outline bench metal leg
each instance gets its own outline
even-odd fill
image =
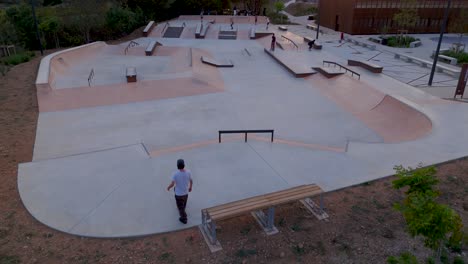
[[[320,194],[319,201],[319,205],[315,204],[312,200],[311,198],[306,198],[300,201],[306,208],[307,209],[318,219],[320,220],[324,220],[328,221],[327,218],[329,217],[327,213],[324,211],[324,207],[323,196],[324,195]]]
[[[271,207],[267,209],[267,214],[266,214],[261,210],[256,211],[252,212],[253,217],[254,217],[266,233],[268,235],[272,235],[278,233],[277,229],[274,225],[274,211],[275,213],[274,207]]]
[[[202,225],[198,226],[209,248],[212,253],[221,250],[222,248],[216,236],[216,226],[215,222],[211,219],[207,211],[202,210]]]

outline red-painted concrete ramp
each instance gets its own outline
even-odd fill
[[[377,90],[363,82],[348,76],[340,76],[330,79],[320,75],[315,75],[304,78],[312,84],[314,89],[318,89],[323,94],[355,116],[382,137],[386,143],[394,143],[415,140],[428,134],[432,129],[432,124],[429,118],[415,109],[391,96],[385,94]]]

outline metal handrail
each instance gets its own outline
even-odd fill
[[[125,47],[125,52],[124,50],[125,55],[126,55],[130,47],[131,48],[136,46],[140,46],[138,45],[140,44],[134,41],[130,41],[126,48]]]
[[[283,35],[281,35],[281,37],[289,41],[295,46],[298,51],[299,49],[299,48],[297,44],[292,40],[288,38]]]
[[[359,80],[360,80],[360,74],[340,64],[332,61],[323,61],[323,65],[328,64],[332,64],[336,66],[339,66],[341,71],[342,67],[346,72],[350,71],[352,76],[357,75]]]
[[[89,75],[88,79],[88,83],[89,87],[92,86],[90,85],[92,80],[93,80],[94,76],[94,70],[93,67]]]
[[[221,130],[217,133],[219,133],[219,143],[221,143],[221,134],[227,134],[244,133],[245,135],[245,142],[247,142],[247,134],[250,133],[271,133],[271,142],[273,142],[274,136],[274,130],[270,129],[271,130]]]

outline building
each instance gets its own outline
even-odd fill
[[[320,14],[320,24],[326,27],[339,31],[351,34],[380,34],[386,28],[389,33],[396,33],[399,28],[393,19],[394,15],[404,8],[417,8],[419,17],[415,27],[408,29],[410,33],[435,33],[440,32],[440,27],[443,20],[445,9],[448,1],[444,0],[417,0],[412,2],[397,0],[320,0],[319,4]],[[452,0],[449,16],[449,21],[459,15],[461,9],[468,8],[468,0]]]

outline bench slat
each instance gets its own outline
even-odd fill
[[[247,203],[257,200],[260,198],[264,198],[269,196],[270,195],[274,195],[280,193],[287,193],[304,190],[304,189],[308,189],[312,186],[308,185],[303,185],[299,186],[288,189],[273,193],[261,195],[244,199],[216,206],[209,208],[205,209],[210,212],[215,212],[216,210],[220,210],[238,205],[238,204]]]
[[[323,192],[321,188],[316,185],[306,185],[287,190],[269,194],[254,197],[238,201],[239,202],[232,202],[227,204],[206,209],[210,215],[213,220],[217,220],[242,214],[259,209],[275,205],[279,205],[319,194]]]
[[[248,206],[219,213],[213,214],[210,213],[211,218],[214,220],[219,220],[225,218],[243,214],[247,212],[254,211],[262,208],[269,207],[274,205],[275,206],[291,202],[322,193],[322,191],[316,191],[314,192],[306,192],[299,194],[295,194],[284,197],[278,200],[271,200]]]

